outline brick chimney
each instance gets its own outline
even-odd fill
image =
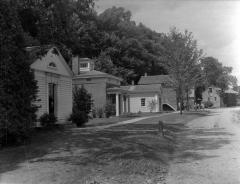
[[[78,75],[79,74],[78,71],[79,64],[78,60],[79,60],[78,56],[74,57],[72,59],[72,70],[74,74],[74,75]]]

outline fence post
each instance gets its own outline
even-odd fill
[[[158,130],[159,128],[159,133],[162,133],[162,136],[164,136],[164,126],[163,121],[159,120],[158,126],[159,124]]]

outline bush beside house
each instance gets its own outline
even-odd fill
[[[55,115],[53,114],[44,113],[40,118],[39,120],[41,124],[42,127],[46,127],[49,128],[54,126],[57,121],[57,119]]]
[[[205,108],[208,108],[213,107],[213,103],[210,101],[205,101],[207,102],[203,102]]]
[[[107,103],[104,110],[105,110],[105,115],[108,119],[110,116],[115,116],[116,114],[116,110],[115,105],[109,102],[107,102]]]
[[[89,114],[91,110],[93,102],[91,96],[83,86],[81,88],[77,87],[74,88],[73,95],[73,108],[72,113],[70,117],[70,120],[79,127],[84,125],[89,119]]]

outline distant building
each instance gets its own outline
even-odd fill
[[[72,72],[65,61],[58,49],[50,46],[45,48],[47,54],[42,57],[36,60],[30,65],[31,68],[34,72],[35,79],[37,82],[38,90],[37,97],[39,101],[35,102],[39,107],[37,114],[38,119],[42,114],[46,113],[53,114],[58,118],[58,121],[66,121],[72,111]],[[27,47],[26,50],[30,52],[36,52],[40,47]]]
[[[234,89],[229,89],[224,91],[224,96],[223,101],[226,107],[228,107],[237,106],[238,100],[237,101],[238,96],[238,92],[233,90]]]
[[[223,100],[220,95],[221,89],[214,86],[211,86],[207,88],[202,94],[202,103],[209,102],[210,102],[214,105],[211,107],[218,108],[224,106],[223,104]]]
[[[235,90],[236,91],[238,92],[237,97],[237,106],[240,106],[240,86],[237,86]]]
[[[151,86],[160,84],[162,88],[162,93],[161,100],[162,108],[159,109],[170,109],[177,110],[177,95],[174,87],[173,86],[173,81],[170,77],[169,75],[162,75],[148,76],[146,75],[141,77],[138,83],[140,85],[151,85]]]

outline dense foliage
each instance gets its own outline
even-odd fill
[[[0,145],[13,144],[22,143],[28,137],[32,127],[32,124],[36,119],[35,113],[37,109],[33,102],[36,100],[36,96],[37,88],[33,73],[30,69],[30,64],[28,56],[24,49],[24,33],[17,13],[15,4],[4,0],[0,2],[0,46],[1,44],[0,53],[0,122]]]
[[[115,105],[109,102],[108,101],[106,105],[105,106],[105,110],[104,108],[105,114],[105,115],[108,119],[110,116],[115,116],[116,114],[116,109]]]
[[[73,95],[73,106],[72,113],[70,119],[70,120],[78,126],[82,126],[83,125],[87,122],[89,118],[89,114],[91,110],[93,102],[92,99],[91,95],[88,93],[86,89],[82,86],[81,88],[77,87],[74,88]]]
[[[137,24],[132,18],[130,12],[121,7],[114,7],[107,9],[98,15],[94,8],[94,0],[50,0],[46,1],[42,0],[17,0],[18,12],[28,45],[40,44],[38,45],[54,44],[59,47],[65,58],[70,63],[72,55],[77,55],[81,57],[88,57],[96,59],[96,69],[118,76],[123,78],[125,83],[130,83],[133,79],[136,83],[141,76],[148,72],[149,75],[166,74],[171,73],[173,76],[171,68],[175,66],[170,66],[173,62],[172,58],[177,57],[182,66],[188,64],[189,58],[183,58],[189,54],[194,57],[191,62],[197,60],[198,56],[190,54],[200,51],[197,47],[196,42],[193,38],[192,34],[188,32],[182,33],[172,29],[169,34],[158,33],[148,28],[141,23]],[[190,78],[196,73],[200,73],[200,67],[191,65],[194,68],[194,72],[189,65],[187,70],[191,70],[187,77]],[[226,85],[228,82],[224,76],[220,85]],[[199,76],[193,76],[193,79],[199,80]],[[187,88],[193,85],[188,83]],[[183,52],[183,56],[178,55]],[[184,45],[185,42],[189,45]]]
[[[53,114],[44,113],[39,119],[40,122],[42,127],[44,127],[49,128],[54,127],[54,126],[57,121],[57,117]]]
[[[170,32],[165,38],[163,50],[164,56],[164,65],[168,70],[175,84],[178,96],[177,97],[180,104],[180,110],[182,110],[182,104],[186,94],[188,94],[190,89],[194,88],[199,80],[202,78],[201,71],[201,66],[199,61],[202,55],[202,51],[197,48],[197,41],[193,39],[192,33],[186,31],[183,33],[179,32],[176,28],[172,28]]]
[[[212,86],[210,85],[216,86],[222,89],[222,91],[228,89],[229,84],[230,85],[233,87],[237,86],[237,81],[236,77],[231,75],[232,69],[232,67],[227,67],[222,65],[216,58],[210,57],[206,57],[201,60],[201,62],[203,67],[203,71],[204,73],[207,86]]]

